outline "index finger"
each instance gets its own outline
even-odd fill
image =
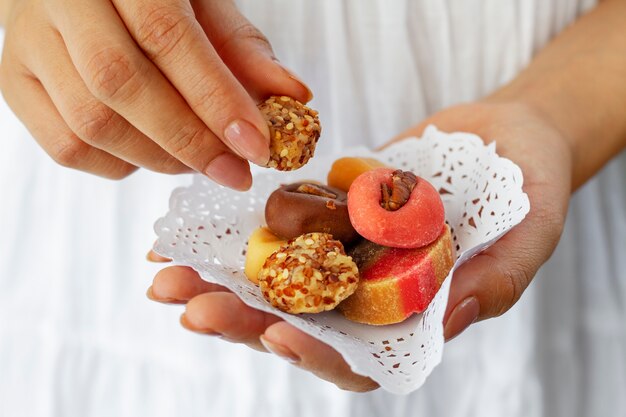
[[[175,157],[190,167],[205,174],[216,181],[236,189],[247,189],[251,184],[251,178],[247,162],[238,158],[215,136],[189,107],[185,101],[155,66],[138,50],[112,5],[104,0],[81,1],[73,0],[62,10],[50,11],[64,40],[71,58],[79,73],[92,94]]]
[[[269,129],[251,97],[219,56],[195,17],[191,4],[184,0],[141,0],[133,1],[113,0],[114,5],[131,34],[150,60],[155,63],[160,70],[184,98],[191,108],[216,136],[242,156],[260,165],[265,165],[269,158]]]

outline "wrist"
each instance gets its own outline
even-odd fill
[[[523,135],[511,135],[519,140],[529,139],[524,141],[534,148],[527,152],[544,152],[547,160],[560,166],[559,181],[569,192],[573,192],[583,184],[593,173],[583,171],[579,162],[580,158],[580,151],[575,142],[568,135],[567,130],[562,128],[554,119],[549,110],[529,97],[523,94],[512,94],[512,91],[497,91],[482,99],[481,102],[504,109],[506,114],[514,114],[517,123],[507,129],[521,129]],[[554,179],[544,179],[549,182]]]
[[[579,162],[580,157],[580,150],[578,139],[582,134],[576,131],[575,124],[569,121],[570,116],[567,111],[560,115],[559,112],[565,108],[557,102],[543,98],[541,88],[536,87],[516,82],[517,80],[503,87],[482,99],[482,101],[493,104],[505,104],[513,108],[517,108],[519,112],[530,115],[534,120],[538,120],[540,124],[557,133],[549,136],[560,141],[561,148],[565,153],[562,157],[572,162],[572,188],[575,189],[593,174],[582,173]],[[586,179],[579,178],[584,176]]]
[[[626,120],[623,110],[626,106],[626,86],[623,82],[623,75],[626,70],[625,54],[617,53],[626,47],[626,30],[622,20],[626,17],[626,2],[618,1],[604,1],[590,13],[582,17],[556,38],[535,57],[527,69],[511,82],[488,96],[486,101],[511,101],[523,103],[559,131],[571,150],[573,165],[573,189],[577,188],[597,172],[608,161],[626,146]]]
[[[543,73],[523,73],[516,79],[485,98],[485,102],[515,103],[532,113],[544,123],[559,132],[559,136],[567,146],[568,154],[572,162],[572,191],[577,189],[599,171],[611,158],[619,153],[626,145],[626,120],[623,116],[624,105],[619,105],[621,96],[626,100],[626,95],[621,86],[615,88],[612,93],[594,91],[593,81],[599,74],[589,73],[582,77],[580,72],[566,71],[547,72]]]

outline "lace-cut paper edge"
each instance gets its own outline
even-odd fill
[[[256,176],[253,188],[246,194],[238,193],[213,184],[201,176],[196,176],[192,185],[174,190],[170,199],[170,211],[154,225],[158,237],[155,252],[172,259],[177,263],[193,267],[205,280],[225,285],[250,306],[279,316],[300,329],[332,346],[341,353],[354,372],[370,377],[391,393],[405,394],[418,389],[442,358],[444,341],[442,321],[446,306],[452,272],[461,264],[488,247],[524,218],[530,208],[527,196],[522,190],[523,180],[521,170],[509,160],[495,154],[495,143],[486,146],[478,136],[465,133],[444,133],[429,125],[420,140],[407,139],[378,152],[357,148],[344,151],[342,155],[318,156],[302,169],[291,173],[268,171]],[[374,157],[402,169],[410,169],[431,182],[440,192],[446,208],[446,219],[452,229],[458,257],[455,265],[425,313],[413,316],[401,323],[387,326],[369,326],[350,322],[335,312],[313,315],[291,315],[275,309],[262,299],[257,287],[245,279],[242,270],[247,237],[252,230],[264,223],[263,208],[268,195],[280,184],[305,179],[325,181],[325,176],[334,160],[345,155]]]

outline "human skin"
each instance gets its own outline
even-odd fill
[[[0,0],[0,23],[6,30],[0,73],[0,89],[9,105],[45,151],[59,164],[113,179],[123,178],[140,167],[166,173],[199,172],[224,185],[241,190],[249,189],[251,182],[248,160],[263,166],[269,160],[269,130],[255,104],[271,94],[289,95],[303,102],[311,100],[311,92],[300,80],[278,63],[266,38],[241,15],[232,0]]]
[[[557,130],[524,105],[480,102],[447,109],[424,122],[433,123],[445,131],[467,131],[476,133],[485,138],[497,138],[498,153],[515,161],[524,173],[524,189],[530,198],[531,211],[522,223],[508,233],[493,246],[458,269],[453,278],[449,299],[449,308],[445,316],[445,335],[447,339],[454,337],[474,321],[500,315],[515,303],[540,265],[549,257],[559,238],[565,217],[570,194],[572,165],[568,147]],[[366,391],[377,387],[370,379],[352,373],[339,354],[326,345],[272,315],[247,307],[239,298],[222,287],[202,281],[192,269],[180,266],[173,266],[160,271],[156,276],[148,294],[153,300],[188,304],[180,322],[188,329],[201,333],[215,335],[261,350],[266,349],[286,358],[296,360],[299,366],[346,389],[354,391]],[[421,125],[405,134],[420,135],[423,129]],[[163,260],[152,253],[148,256],[154,260]]]
[[[448,340],[458,335],[474,322],[501,315],[516,303],[540,266],[550,257],[562,232],[570,195],[626,146],[626,83],[623,76],[626,72],[626,2],[622,0],[607,0],[563,32],[537,55],[526,70],[510,83],[482,100],[445,109],[394,139],[420,135],[427,124],[434,124],[444,131],[466,131],[478,134],[487,142],[496,139],[499,154],[514,161],[524,172],[524,191],[529,195],[531,210],[523,221],[494,245],[459,268],[454,275],[444,322],[444,336]],[[222,287],[202,281],[194,271],[186,267],[172,266],[158,272],[147,295],[156,301],[186,304],[186,310],[181,319],[183,326],[195,332],[220,336],[229,341],[246,344],[255,349],[272,352],[344,389],[355,391],[374,390],[378,385],[370,379],[353,373],[339,354],[327,345],[305,334],[275,316],[252,309]],[[168,261],[152,252],[148,258],[155,261]]]

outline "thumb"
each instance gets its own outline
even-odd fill
[[[294,74],[281,65],[275,57],[271,45],[265,36],[241,14],[232,0],[221,1],[205,0],[200,0],[193,3],[197,19],[220,57],[250,94],[258,101],[262,100],[271,95],[287,95],[305,103],[311,100],[313,96],[309,88]]]
[[[519,299],[541,265],[549,258],[558,242],[564,224],[564,211],[558,204],[546,204],[546,199],[532,197],[538,195],[535,189],[542,187],[529,185],[525,190],[535,202],[527,216],[522,222],[511,230],[491,247],[473,258],[456,270],[452,279],[447,311],[444,316],[444,336],[447,341],[454,338],[474,322],[501,315],[510,309]]]

